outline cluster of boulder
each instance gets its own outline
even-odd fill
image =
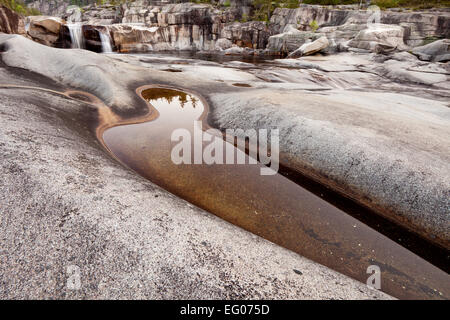
[[[26,23],[28,35],[34,40],[46,45],[65,48],[73,47],[73,41],[70,30],[70,23],[79,22],[85,48],[97,52],[102,50],[101,34],[108,34],[114,51],[123,52],[175,50],[194,50],[219,51],[228,54],[262,54],[288,56],[293,58],[320,52],[325,54],[343,51],[387,53],[395,51],[410,51],[421,59],[431,61],[449,61],[448,40],[450,33],[450,11],[433,12],[381,11],[377,8],[371,8],[360,10],[356,7],[344,6],[338,7],[303,5],[296,9],[276,8],[269,23],[261,21],[247,21],[253,10],[250,0],[234,0],[230,6],[217,6],[187,2],[173,3],[151,0],[137,0],[119,5],[106,4],[102,5],[91,4],[78,11],[66,6],[62,13],[62,2],[56,9],[60,17],[40,16],[28,17]],[[426,44],[435,40],[439,40],[423,49],[417,46]],[[8,33],[21,33],[16,30],[7,30]],[[10,18],[5,21],[16,21]]]
[[[310,54],[320,51],[324,53],[343,51],[370,52],[383,53],[395,51],[404,51],[422,45],[426,41],[450,38],[450,12],[446,11],[438,12],[418,12],[382,11],[375,7],[370,7],[366,10],[355,10],[355,8],[334,8],[319,6],[302,5],[297,9],[276,8],[271,19],[270,28],[273,35],[268,40],[267,50],[271,52],[289,54],[293,57],[305,54]],[[440,49],[445,49],[445,45],[438,45]],[[444,39],[438,43],[446,43]],[[417,48],[413,52],[422,50]]]

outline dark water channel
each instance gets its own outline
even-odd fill
[[[260,175],[263,164],[175,164],[170,155],[176,143],[170,140],[175,129],[184,128],[193,139],[190,143],[192,153],[194,148],[194,121],[199,119],[204,131],[209,128],[205,120],[208,112],[208,105],[201,97],[193,93],[158,87],[146,87],[137,91],[148,103],[150,114],[131,123],[116,117],[110,117],[106,126],[99,133],[99,138],[111,154],[122,163],[168,191],[240,227],[364,283],[370,275],[366,272],[369,266],[376,265],[381,269],[381,290],[398,298],[414,299],[433,298],[450,298],[450,276],[445,272],[309,191],[280,174],[270,175]],[[234,150],[234,157],[243,152],[227,141],[224,145],[224,154],[227,150]],[[204,149],[211,142],[203,142]]]

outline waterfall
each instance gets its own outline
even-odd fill
[[[72,44],[72,48],[77,48],[81,49],[84,48],[84,39],[83,35],[82,26],[79,22],[75,24],[68,24],[67,26],[69,29]]]
[[[111,53],[113,52],[111,43],[111,39],[108,31],[105,32],[99,31],[102,47],[102,52],[105,53]]]

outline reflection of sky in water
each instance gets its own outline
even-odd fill
[[[150,89],[144,91],[142,94],[145,99],[159,112],[159,116],[156,122],[165,127],[165,131],[169,129],[172,130],[175,128],[185,128],[189,130],[193,129],[194,121],[199,119],[204,110],[204,106],[197,97],[178,91],[166,89]]]

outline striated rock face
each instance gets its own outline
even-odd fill
[[[304,44],[309,41],[314,41],[323,36],[323,33],[316,33],[309,31],[301,31],[297,29],[294,25],[286,25],[282,33],[269,37],[268,42],[267,51],[275,53],[288,53],[294,51]]]
[[[8,8],[4,6],[0,5],[0,32],[4,33],[15,34],[25,34],[25,26],[23,17],[19,16],[19,15]]]
[[[423,12],[419,13],[372,10],[359,10],[353,6],[334,7],[302,5],[297,9],[278,8],[274,12],[269,25],[260,21],[244,22],[252,12],[250,0],[234,0],[229,7],[217,7],[207,4],[198,4],[189,2],[169,3],[152,0],[138,0],[120,5],[107,4],[102,5],[92,4],[84,7],[76,12],[66,9],[66,14],[61,14],[66,21],[80,21],[83,25],[83,36],[88,50],[101,51],[100,32],[107,33],[111,39],[111,47],[120,52],[172,50],[228,50],[232,52],[259,53],[247,49],[257,50],[266,49],[266,53],[288,55],[307,43],[326,37],[330,44],[320,52],[328,53],[351,50],[363,50],[381,53],[397,50],[405,50],[409,47],[420,45],[431,37],[450,37],[450,12]],[[60,47],[71,47],[71,41],[68,29],[64,27],[57,38],[51,29],[49,35],[44,35],[45,27],[39,26],[32,31],[32,37],[45,44]],[[314,24],[320,28],[313,30]]]
[[[187,3],[171,4],[163,6],[151,5],[152,1],[140,0],[123,6],[123,24],[138,23],[146,27],[153,28],[150,33],[157,34],[158,39],[163,39],[165,43],[157,44],[152,36],[151,44],[153,49],[158,48],[185,50],[191,49],[204,50],[213,50],[222,46],[216,46],[216,41],[222,38],[230,41],[238,46],[259,49],[265,48],[269,35],[269,30],[263,22],[249,22],[241,23],[236,21],[251,11],[248,6],[239,7],[235,6],[224,11],[213,8],[212,5]],[[116,45],[122,46],[122,42]]]
[[[277,34],[285,32],[285,28],[290,25],[301,31],[311,31],[311,22],[316,21],[320,28],[316,31],[327,35],[327,38],[332,39],[337,42],[343,42],[354,38],[361,30],[366,29],[371,22],[379,22],[382,24],[395,25],[400,26],[404,29],[403,38],[404,43],[409,46],[416,46],[422,44],[424,40],[430,37],[450,37],[450,12],[404,12],[361,10],[334,8],[322,6],[301,5],[298,9],[277,8],[274,12],[271,18],[270,29],[272,34]],[[270,46],[271,40],[269,40],[269,49],[275,51],[287,47],[292,47],[289,43],[290,37],[285,37],[289,40],[285,40]],[[378,16],[380,21],[375,21]]]
[[[75,4],[70,0],[36,0],[34,1],[29,1],[28,7],[33,8],[39,10],[40,13],[44,15],[59,17],[63,17],[66,11],[69,6]],[[97,0],[83,0],[83,4],[92,4],[97,2]]]
[[[405,28],[405,43],[409,46],[417,46],[423,44],[424,40],[430,37],[437,37],[450,38],[450,12],[427,13],[383,13],[381,15],[381,23],[388,24],[396,24]]]
[[[350,41],[348,45],[355,48],[367,50],[380,53],[388,51],[392,51],[398,49],[402,50],[406,48],[406,47],[403,41],[404,37],[404,30],[401,26],[378,24],[373,24],[368,28],[360,31],[353,40]]]
[[[266,48],[269,31],[265,23],[257,21],[247,22],[235,22],[248,10],[236,7],[224,10],[219,10],[210,5],[204,4],[184,3],[161,5],[149,0],[140,0],[117,7],[110,5],[84,7],[82,12],[83,34],[88,47],[98,47],[98,32],[90,32],[94,30],[108,30],[114,46],[119,52],[144,51],[175,50],[222,50],[222,43],[231,42],[230,46],[226,45],[224,49],[228,48],[232,45],[255,49],[261,49]],[[63,43],[62,47],[70,47],[70,36],[65,27],[59,42]],[[222,38],[221,45],[216,46],[216,41]],[[73,20],[68,15],[67,20]]]
[[[271,17],[270,24],[271,31],[275,34],[282,33],[287,25],[295,25],[300,30],[304,31],[311,30],[310,23],[315,20],[321,26],[335,26],[344,24],[348,18],[350,14],[354,12],[353,10],[340,10],[330,9],[329,7],[315,6],[306,6],[304,5],[296,9],[280,8],[275,9]]]
[[[58,17],[62,16],[65,12],[70,3],[69,1],[59,0],[37,0],[28,4],[28,7],[36,9],[41,13],[44,15],[53,16],[58,16]]]
[[[257,49],[261,49],[266,47],[268,41],[269,35],[270,37],[269,31],[264,22],[258,21],[253,21],[249,22],[242,23],[236,22],[224,26],[220,33],[220,37],[230,40],[237,45],[241,47],[245,47]]]
[[[116,23],[120,23],[122,20],[122,15],[123,11],[121,7],[116,6],[109,4],[103,5],[91,5],[84,7],[82,13],[82,21],[88,24],[95,24],[108,25]]]

